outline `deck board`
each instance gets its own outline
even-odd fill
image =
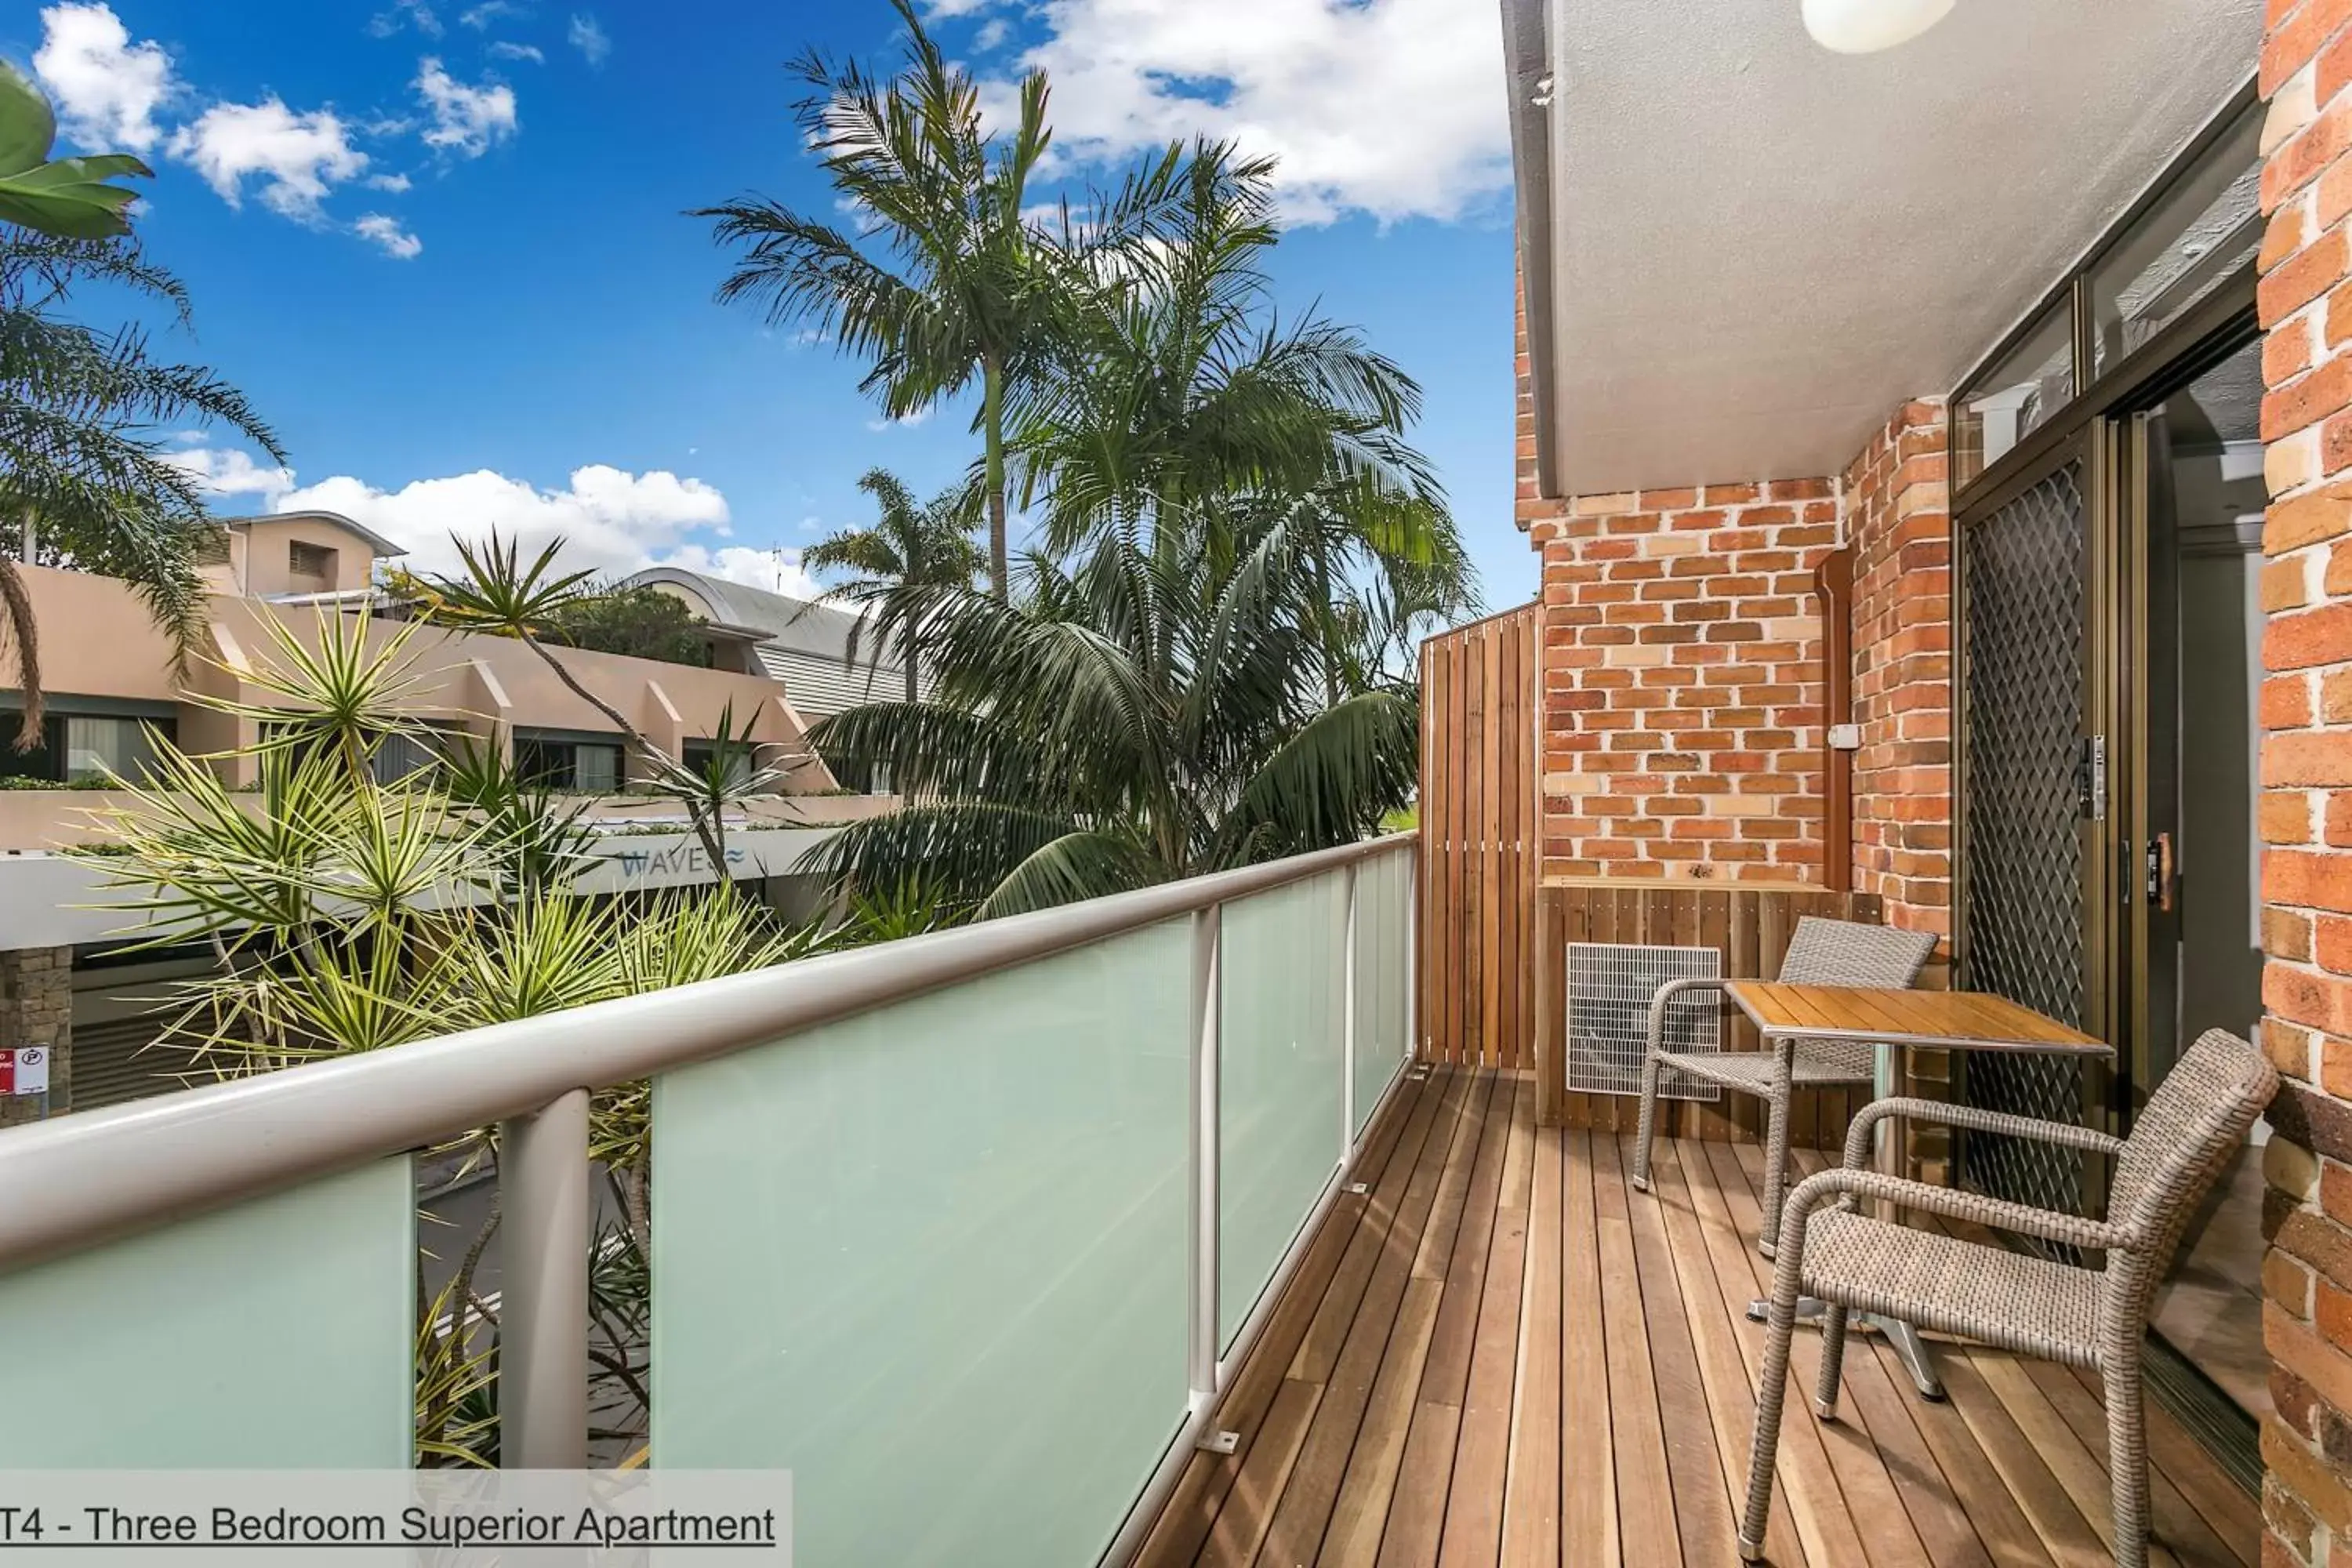
[[[1731,1563],[1763,1331],[1742,1310],[1769,1277],[1754,1247],[1761,1153],[1753,1147],[1661,1142],[1651,1194],[1632,1188],[1630,1136],[1533,1125],[1534,1084],[1522,1074],[1444,1068],[1394,1099],[1358,1169],[1372,1191],[1335,1204],[1214,1422],[1243,1434],[1235,1456],[1193,1455],[1136,1562],[1156,1568],[1199,1562],[1277,1568],[1472,1563],[1514,1568]],[[1980,1348],[1937,1345],[1950,1404],[1922,1403],[1874,1334],[1851,1340],[1839,1421],[1824,1426],[1811,1415],[1817,1337],[1798,1337],[1768,1550],[1781,1568],[1890,1568],[1895,1563],[2105,1564],[2108,1519],[2095,1377]],[[2151,1407],[2159,1563],[2230,1568],[2258,1561],[2259,1507],[2167,1415]]]

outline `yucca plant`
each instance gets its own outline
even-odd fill
[[[557,568],[567,541],[555,538],[525,563],[517,542],[493,532],[480,547],[453,538],[466,570],[462,575],[412,579],[428,619],[519,639],[533,651],[569,690],[598,710],[625,738],[651,790],[682,805],[723,891],[733,891],[726,854],[726,812],[745,799],[775,792],[786,769],[758,763],[751,716],[738,725],[731,702],[724,708],[704,766],[692,768],[657,747],[614,705],[580,679],[543,639],[600,594],[593,573]]]
[[[84,856],[154,943],[207,940],[222,961],[217,973],[181,983],[160,1047],[185,1052],[194,1072],[236,1078],[771,965],[810,950],[815,933],[787,930],[751,901],[705,891],[597,900],[572,890],[590,858],[581,824],[488,748],[457,747],[446,766],[390,777],[373,764],[383,745],[415,730],[417,700],[437,676],[418,667],[425,644],[415,624],[394,628],[330,614],[308,638],[275,624],[239,678],[248,696],[193,698],[244,721],[255,738],[237,751],[259,774],[257,793],[233,791],[208,763],[160,745],[152,778],[121,785],[128,798],[91,814],[113,844]],[[650,1256],[648,1186],[652,1159],[648,1085],[603,1089],[592,1102],[592,1154],[614,1186],[627,1220],[594,1254],[600,1399],[621,1430],[644,1425],[629,1409],[644,1397],[643,1290],[626,1272]],[[422,1464],[496,1462],[495,1307],[473,1294],[473,1271],[499,1223],[496,1210],[468,1241],[451,1287],[420,1302],[416,1363],[417,1454]],[[495,1157],[496,1129],[482,1128],[454,1143],[470,1160]]]

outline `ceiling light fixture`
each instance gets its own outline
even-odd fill
[[[1867,54],[1897,47],[1927,32],[1951,11],[1956,0],[1801,0],[1801,15],[1806,30],[1820,46],[1841,54]]]

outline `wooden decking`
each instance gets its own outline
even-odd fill
[[[1630,1187],[1631,1141],[1609,1133],[1538,1129],[1528,1076],[1444,1068],[1399,1092],[1360,1163],[1370,1194],[1340,1198],[1213,1422],[1242,1435],[1234,1455],[1195,1455],[1136,1562],[1142,1564],[1735,1564],[1735,1493],[1744,1483],[1761,1331],[1742,1311],[1769,1279],[1755,1247],[1760,1163],[1754,1144],[1660,1142],[1652,1195]],[[1801,1331],[1769,1545],[1775,1564],[1916,1566],[2105,1563],[2109,1515],[2096,1378],[1999,1352],[1937,1345],[1950,1403],[1924,1403],[1874,1335],[1853,1342],[1840,1422],[1822,1426],[1809,1415],[1816,1339]],[[2259,1507],[2160,1412],[2152,1412],[2158,1562],[2194,1565],[2254,1563]]]

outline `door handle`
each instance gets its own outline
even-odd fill
[[[2149,841],[2147,850],[2147,893],[2148,900],[2160,911],[2168,912],[2174,908],[2174,859],[2172,839],[2169,832],[2159,832]]]

